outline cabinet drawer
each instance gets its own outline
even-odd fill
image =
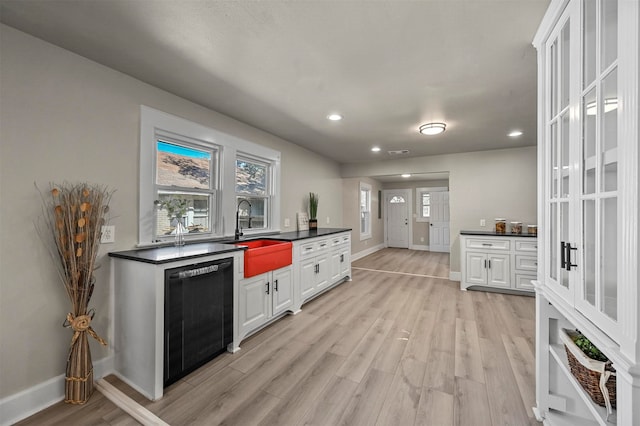
[[[515,250],[521,252],[537,252],[537,246],[538,244],[536,239],[532,239],[530,240],[516,240],[515,243]]]
[[[350,235],[338,235],[331,238],[330,239],[330,243],[332,247],[340,246],[341,245],[348,244],[350,241]]]
[[[534,287],[531,281],[537,279],[536,275],[524,274],[515,274],[515,288],[521,290],[534,291]]]
[[[472,239],[467,239],[466,244],[467,248],[481,249],[502,250],[510,250],[510,241],[501,239],[482,239],[470,238]]]
[[[515,269],[523,271],[537,271],[538,267],[537,266],[537,257],[520,255],[515,255]]]
[[[326,240],[315,241],[307,243],[301,245],[301,257],[304,258],[311,256],[314,256],[327,250],[329,246],[329,241],[325,239]]]

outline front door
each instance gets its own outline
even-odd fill
[[[450,252],[450,232],[449,195],[449,191],[435,191],[430,193],[431,206],[430,213],[429,246],[429,251],[440,252]]]
[[[385,192],[387,240],[387,247],[408,248],[409,246],[409,190],[390,190]]]

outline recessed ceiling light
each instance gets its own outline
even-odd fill
[[[411,177],[411,174],[406,173],[401,175],[403,178],[407,178]]]
[[[332,121],[338,121],[342,120],[343,116],[339,114],[335,113],[334,113],[327,115],[327,119],[331,120]]]
[[[381,150],[381,148],[376,146],[377,147],[372,147],[371,150],[373,152],[380,152]]]
[[[508,134],[509,137],[517,137],[522,135],[523,133],[522,131],[516,130]]]
[[[428,123],[420,126],[419,130],[421,134],[430,135],[436,135],[441,133],[445,131],[446,127],[446,123],[437,122],[433,122],[435,123]]]

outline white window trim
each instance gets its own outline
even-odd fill
[[[372,186],[364,182],[360,182],[359,186],[358,197],[358,222],[359,226],[358,226],[360,234],[360,241],[372,238],[372,214],[371,210],[372,192]],[[368,231],[363,233],[361,228],[360,221],[360,217],[361,209],[360,211],[361,199],[361,192],[366,189],[369,193],[369,214]]]
[[[260,232],[279,232],[280,216],[280,175],[281,153],[272,149],[218,131],[176,116],[142,105],[140,109],[140,149],[138,246],[159,245],[155,240],[154,226],[156,210],[154,205],[155,157],[156,142],[159,135],[174,135],[207,144],[211,144],[219,149],[218,194],[217,217],[213,219],[217,226],[208,236],[189,238],[188,241],[205,240],[214,238],[233,237],[235,229],[235,163],[237,155],[258,158],[273,165],[270,185],[273,196],[269,222],[271,227]]]
[[[422,193],[441,192],[445,192],[450,189],[447,187],[422,187],[420,188],[416,188],[416,211],[415,209],[416,214],[415,221],[418,222],[430,222],[430,217],[426,217],[422,216]]]
[[[273,225],[270,221],[274,219],[272,214],[271,214],[276,204],[280,205],[274,201],[279,191],[279,187],[276,187],[276,183],[279,182],[279,170],[280,172],[279,162],[269,158],[261,157],[245,152],[237,151],[234,161],[234,203],[236,203],[236,197],[244,195],[236,192],[236,178],[235,174],[236,160],[241,159],[265,164],[268,168],[267,192],[266,197],[268,201],[267,204],[267,216],[265,219],[268,223],[269,227],[256,229],[244,228],[242,232],[245,235],[257,234],[266,232],[271,229]],[[235,211],[234,213],[234,222],[235,220]],[[234,223],[234,230],[235,228],[235,221]]]

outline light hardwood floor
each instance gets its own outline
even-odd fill
[[[534,298],[476,291],[461,292],[456,282],[449,281],[448,254],[392,249],[385,249],[353,263],[353,281],[344,283],[305,305],[298,315],[285,317],[242,343],[240,353],[222,355],[165,390],[165,395],[160,401],[150,402],[111,375],[106,379],[170,425],[524,425],[537,424],[530,408],[535,404],[534,321]],[[60,424],[129,425],[138,423],[97,392],[85,406],[71,406],[60,403],[23,421],[22,425]]]

